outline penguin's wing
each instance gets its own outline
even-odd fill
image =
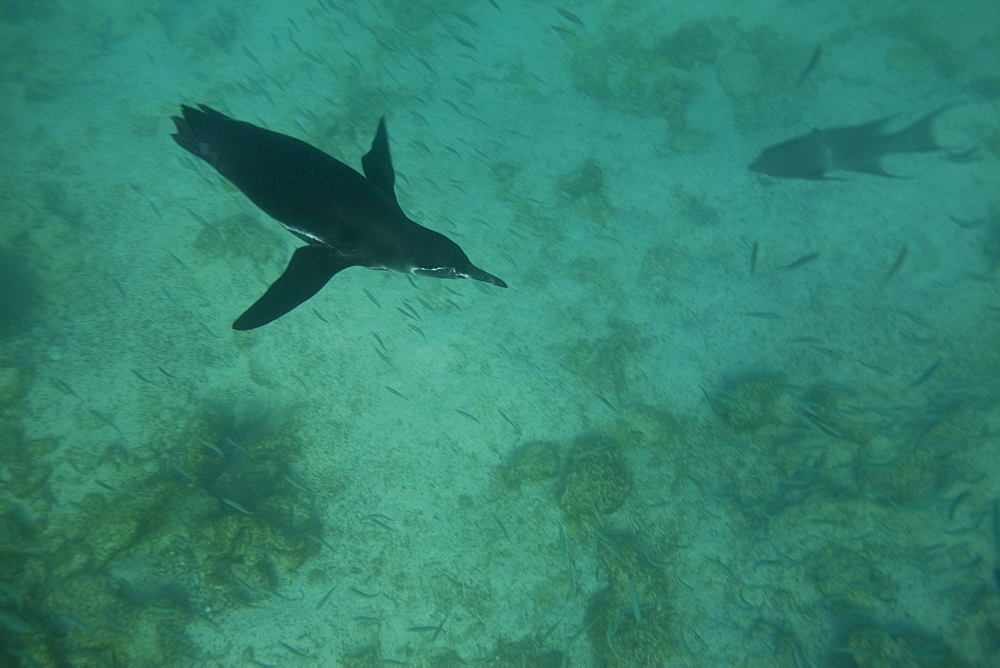
[[[384,116],[379,122],[370,150],[362,158],[363,171],[366,178],[387,193],[395,200],[394,186],[395,176],[392,164]]]
[[[284,315],[313,296],[338,272],[356,264],[351,258],[333,254],[329,248],[317,245],[308,245],[297,249],[282,275],[273,283],[263,295],[233,323],[233,329],[243,331],[263,326]]]

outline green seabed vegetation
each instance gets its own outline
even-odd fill
[[[631,29],[615,28],[596,36],[563,33],[565,44],[571,51],[569,64],[574,88],[605,107],[640,117],[656,116],[668,120],[671,137],[663,139],[673,150],[688,151],[700,149],[708,143],[710,136],[705,130],[690,122],[686,111],[703,88],[692,71],[699,67],[714,64],[719,56],[721,44],[714,28],[708,22],[697,22],[682,27],[668,36],[653,40],[640,38]]]
[[[900,618],[895,606],[907,585],[899,561],[928,575],[946,567],[975,582],[966,610],[982,638],[1000,629],[1000,618],[992,601],[992,556],[964,541],[925,548],[902,527],[944,500],[951,523],[976,523],[989,509],[973,504],[968,488],[982,475],[974,462],[988,436],[989,410],[997,398],[958,390],[954,380],[938,376],[939,362],[916,374],[906,387],[907,402],[883,394],[880,387],[847,386],[830,382],[801,383],[796,372],[751,371],[728,374],[702,390],[709,412],[707,419],[682,418],[666,408],[635,403],[629,382],[650,343],[625,322],[609,324],[606,336],[580,341],[565,353],[565,365],[586,386],[595,388],[594,407],[610,417],[604,426],[562,441],[527,436],[496,470],[490,504],[533,499],[518,512],[557,512],[560,528],[559,549],[566,571],[533,597],[548,606],[559,600],[577,600],[585,612],[570,628],[554,634],[551,629],[496,643],[495,659],[555,666],[571,654],[569,646],[586,640],[589,652],[603,665],[667,665],[696,660],[702,623],[692,620],[680,601],[691,596],[676,574],[691,527],[671,515],[674,504],[702,506],[732,527],[734,546],[718,555],[707,554],[696,578],[722,590],[735,607],[725,614],[733,625],[744,619],[747,638],[774,648],[774,657],[791,664],[807,655],[852,656],[859,665],[880,665],[894,661],[961,663],[973,640],[945,638],[934,630]],[[821,620],[826,633],[818,640],[780,600],[794,586],[797,605],[811,605],[809,617]],[[584,589],[575,581],[574,562],[598,564],[598,586]],[[774,598],[767,606],[746,607],[743,597],[750,591]],[[655,471],[662,489],[643,487],[641,469]],[[760,553],[759,543],[768,546],[766,557],[750,565],[743,550]],[[531,648],[531,654],[502,654],[514,648]]]
[[[5,573],[0,590],[0,623],[5,661],[30,665],[152,665],[167,657],[195,661],[211,660],[192,642],[188,632],[196,625],[221,631],[212,617],[231,608],[257,605],[273,597],[287,597],[281,591],[287,577],[331,544],[311,492],[295,477],[294,466],[304,447],[294,436],[294,415],[279,415],[254,404],[208,402],[184,423],[165,419],[149,431],[161,436],[131,451],[115,443],[98,460],[75,465],[79,474],[93,474],[95,485],[75,501],[56,493],[63,475],[55,461],[62,445],[55,439],[28,439],[10,413],[4,415],[0,454],[7,468],[1,525],[0,572]],[[5,393],[28,389],[6,375]],[[122,473],[111,483],[99,478],[112,470]]]
[[[3,315],[0,319],[0,341],[29,329],[37,318],[40,301],[39,288],[29,263],[23,255],[12,249],[0,246],[0,311]]]
[[[796,92],[796,79],[816,44],[790,44],[787,38],[772,29],[764,27],[743,28],[734,17],[691,21],[666,34],[658,33],[649,35],[637,27],[618,27],[596,35],[589,32],[585,35],[571,31],[562,33],[566,47],[570,50],[569,63],[574,88],[605,108],[640,117],[657,117],[667,121],[669,129],[660,143],[671,151],[684,153],[702,150],[713,140],[708,127],[690,116],[690,108],[704,91],[707,82],[718,83],[734,104],[736,124],[746,129],[759,127],[779,113],[784,119],[795,106],[785,99]]]
[[[614,516],[633,495],[632,476],[626,452],[642,445],[634,433],[626,429],[609,433],[585,432],[566,444],[544,441],[531,441],[517,448],[496,472],[497,495],[529,493],[540,486],[553,499],[561,514],[559,549],[574,574],[573,551],[593,546],[605,578],[604,586],[588,597],[584,626],[573,634],[573,639],[585,634],[602,665],[637,662],[641,665],[661,665],[676,657],[676,631],[671,622],[673,615],[670,605],[671,584],[658,547],[642,540],[634,531],[614,527]],[[494,657],[502,665],[562,665],[567,654],[543,633],[497,644]],[[568,579],[552,583],[554,588],[566,588],[575,596],[575,575]]]
[[[905,424],[911,450],[901,453],[882,442],[887,428],[878,412],[858,410],[859,396],[839,386],[796,386],[785,373],[743,373],[726,377],[704,392],[712,414],[707,421],[683,419],[662,408],[630,403],[626,375],[602,387],[614,416],[609,424],[560,441],[526,437],[496,470],[488,496],[497,503],[528,496],[557,514],[560,530],[557,551],[567,568],[538,595],[548,601],[576,600],[583,614],[554,632],[548,627],[513,638],[498,630],[487,657],[462,656],[447,646],[456,638],[445,628],[444,643],[419,650],[412,659],[444,667],[484,657],[499,665],[565,665],[571,643],[587,643],[589,652],[603,665],[664,665],[696,659],[689,629],[695,625],[678,603],[682,594],[674,568],[682,556],[685,528],[665,520],[653,491],[637,487],[637,467],[647,467],[701,490],[699,500],[728,515],[743,535],[757,535],[803,513],[891,517],[896,508],[924,504],[948,482],[968,477],[960,462],[961,444],[974,444],[982,424],[976,405],[927,405],[927,423]],[[270,414],[251,404],[208,402],[190,421],[157,423],[146,463],[121,449],[109,449],[93,472],[151,469],[125,485],[123,476],[61,506],[49,491],[61,477],[55,456],[65,447],[55,439],[27,439],[10,412],[5,413],[0,451],[5,467],[0,566],[6,575],[0,594],[0,614],[5,653],[16,660],[52,665],[149,662],[165,655],[193,661],[212,661],[189,635],[193,629],[222,633],[212,618],[220,612],[284,597],[287,575],[318,557],[337,529],[323,526],[312,495],[293,473],[304,447],[294,436],[294,415]],[[947,642],[924,628],[874,613],[897,596],[899,584],[889,568],[861,549],[833,540],[813,540],[788,559],[807,572],[823,605],[813,612],[828,616],[838,651],[876,661],[913,655],[961,658]],[[805,643],[793,624],[762,612],[746,629],[752,638],[764,634],[784,659],[793,660]],[[360,632],[346,639],[341,660],[348,665],[375,665],[383,659],[377,625],[364,641]],[[703,577],[738,598],[749,575],[729,570],[726,554],[706,560]],[[581,375],[603,377],[627,363],[629,350],[646,344],[617,336],[617,354],[578,368]],[[475,609],[462,587],[446,579],[425,582],[429,595]],[[3,405],[10,406],[30,387],[30,376],[10,371],[2,376]],[[576,561],[597,564],[598,586],[579,588]],[[972,613],[989,619],[990,598],[983,596]]]
[[[586,642],[598,665],[667,665],[690,656],[683,643],[673,603],[677,585],[669,568],[677,536],[670,531],[644,532],[625,509],[643,505],[636,492],[634,468],[640,460],[658,468],[670,460],[695,455],[685,450],[688,426],[668,411],[629,403],[629,368],[649,346],[649,340],[628,323],[611,318],[605,337],[578,340],[559,355],[569,370],[595,389],[593,401],[614,416],[610,428],[583,431],[565,442],[525,439],[495,471],[493,493],[497,503],[528,497],[540,504],[552,504],[559,514],[558,558],[565,561],[565,572],[535,597],[543,601],[576,600],[583,595],[583,619],[579,628],[564,629],[558,640],[551,629],[497,644],[493,657],[502,665],[564,665],[570,654],[565,644]],[[593,556],[600,570],[600,586],[587,592],[579,586],[576,560]]]

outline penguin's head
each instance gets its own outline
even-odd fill
[[[424,241],[419,256],[419,262],[415,262],[410,268],[411,272],[418,275],[449,279],[470,279],[477,280],[501,287],[506,288],[507,284],[502,280],[474,266],[461,248],[450,239],[434,231],[426,230],[430,233]]]

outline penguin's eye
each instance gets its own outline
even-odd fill
[[[414,268],[413,272],[419,275],[428,276],[438,278],[456,278],[456,269],[453,267],[444,266],[446,267],[420,268]]]

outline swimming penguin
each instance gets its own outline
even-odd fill
[[[474,279],[507,288],[502,280],[474,266],[459,246],[448,238],[409,219],[398,204],[394,191],[394,176],[384,118],[380,119],[370,151],[362,157],[363,175],[320,150],[300,140],[231,118],[202,104],[196,109],[182,104],[182,117],[172,117],[178,131],[171,137],[181,146],[214,167],[262,210],[309,245],[298,248],[284,272],[253,305],[233,323],[233,330],[247,330],[259,327],[281,317],[314,295],[338,272],[353,265],[442,278]]]

